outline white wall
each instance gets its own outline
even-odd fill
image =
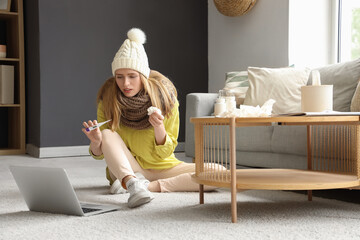
[[[289,5],[288,0],[257,0],[257,2],[251,11],[244,15],[236,17],[227,17],[218,12],[214,4],[213,0],[208,0],[208,32],[209,38],[208,42],[209,72],[209,92],[216,92],[224,87],[225,73],[229,71],[233,71],[246,70],[248,66],[269,67],[280,67],[288,65],[288,15]]]
[[[218,12],[212,0],[208,0],[208,34],[209,88],[209,92],[217,92],[224,87],[225,73],[229,71],[237,71],[246,70],[248,66],[267,67],[282,67],[294,64],[298,67],[308,67],[312,68],[329,64],[336,62],[336,21],[336,0],[258,0],[252,10],[243,16],[233,17],[227,17]]]
[[[304,66],[312,68],[334,63],[336,59],[335,48],[336,40],[334,32],[336,29],[334,26],[333,17],[335,13],[335,1],[331,0],[289,0],[289,63],[298,66]]]

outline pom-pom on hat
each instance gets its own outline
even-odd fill
[[[127,32],[128,39],[126,39],[116,54],[113,60],[112,65],[112,72],[114,76],[117,69],[123,68],[127,68],[135,70],[141,73],[148,79],[150,72],[147,55],[143,46],[146,41],[146,36],[144,32],[140,29],[136,28],[132,28]]]

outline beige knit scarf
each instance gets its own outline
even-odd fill
[[[140,130],[149,128],[151,125],[149,121],[148,122],[149,117],[147,113],[147,109],[152,106],[151,100],[148,94],[147,95],[143,89],[138,94],[132,97],[128,97],[124,96],[122,92],[118,95],[118,99],[121,105],[121,112],[120,123],[128,127]]]

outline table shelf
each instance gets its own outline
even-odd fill
[[[349,188],[359,186],[359,179],[354,175],[304,170],[288,169],[238,169],[236,172],[236,188],[240,190],[252,189],[263,190],[316,190],[342,188]],[[197,176],[193,175],[193,180],[200,184],[229,188],[231,187],[230,172],[229,171],[222,173],[208,173],[204,172]]]

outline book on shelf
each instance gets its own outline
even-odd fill
[[[345,112],[335,111],[325,110],[327,111],[317,112],[301,112],[291,113],[279,114],[279,116],[360,116],[360,112]]]
[[[10,65],[0,65],[0,104],[14,104],[14,66]]]
[[[10,11],[11,7],[11,0],[0,0],[0,11]]]

